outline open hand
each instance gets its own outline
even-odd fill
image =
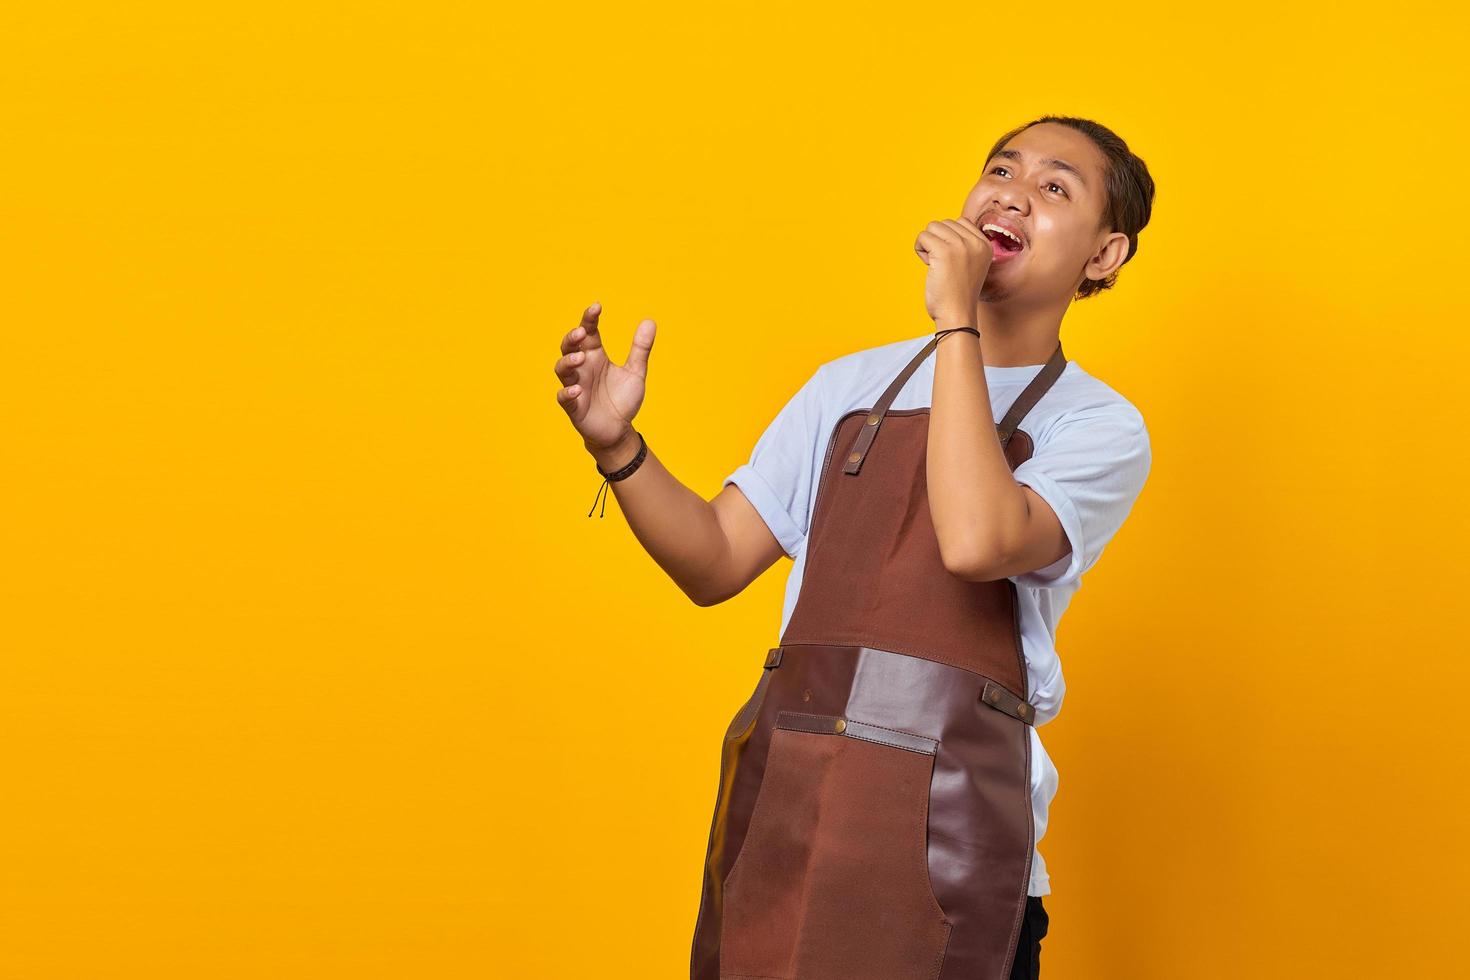
[[[584,313],[580,324],[565,335],[561,342],[562,356],[555,362],[554,371],[564,386],[557,393],[558,402],[565,410],[590,451],[604,450],[614,447],[628,432],[644,398],[649,356],[656,332],[656,323],[650,319],[643,319],[636,328],[629,354],[622,365],[615,364],[607,357],[599,329],[600,305],[594,303]]]

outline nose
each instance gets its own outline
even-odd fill
[[[1024,214],[1029,207],[1029,200],[1024,192],[1019,186],[1019,181],[1012,180],[1002,183],[997,186],[993,196],[993,202],[996,207],[1002,210],[1015,210]]]

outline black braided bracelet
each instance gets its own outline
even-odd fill
[[[977,328],[969,327],[960,327],[958,328],[950,328],[936,331],[935,338],[941,338],[946,334],[958,331],[968,332],[974,334],[978,339],[981,336]]]
[[[636,455],[629,463],[617,470],[610,473],[603,470],[600,464],[596,464],[597,472],[605,478],[599,489],[592,508],[587,516],[591,518],[592,512],[598,509],[597,500],[599,496],[602,500],[602,512],[599,517],[605,516],[605,506],[607,497],[611,493],[606,493],[609,482],[615,482],[625,479],[638,469],[646,457],[647,453],[647,445],[642,433],[638,432],[640,440],[640,447]]]

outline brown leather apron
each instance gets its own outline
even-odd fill
[[[939,341],[935,337],[895,377],[872,408],[849,411],[832,428],[811,521],[803,580],[780,646],[768,651],[760,681],[727,730],[691,959],[691,980],[1007,980],[1025,910],[1034,838],[1030,791],[1030,706],[1014,582],[1009,579],[975,583],[951,574],[942,563],[927,501],[926,460],[929,408],[888,411],[901,388]],[[998,423],[998,435],[1012,471],[1033,453],[1033,440],[1018,425],[1066,367],[1061,344]]]

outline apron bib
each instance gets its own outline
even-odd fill
[[[872,408],[847,412],[832,428],[812,516],[804,576],[780,646],[769,650],[759,682],[726,731],[691,959],[692,980],[1007,980],[1026,906],[1034,839],[1030,781],[1030,706],[1014,582],[968,582],[944,569],[927,501],[926,460],[929,408],[889,411],[892,401],[939,340],[934,337],[892,381]],[[1061,344],[997,425],[1011,471],[1032,455],[1034,441],[1018,425],[1066,367]]]

